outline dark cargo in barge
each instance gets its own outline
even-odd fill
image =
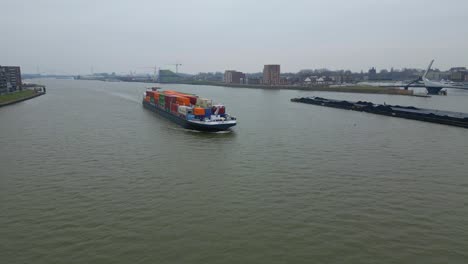
[[[441,124],[468,128],[468,114],[466,113],[418,108],[409,106],[385,105],[374,104],[370,102],[361,101],[355,102],[329,99],[318,97],[303,97],[301,98],[294,98],[290,100],[294,102],[304,103],[330,107],[351,110],[371,113],[389,116],[410,119]]]

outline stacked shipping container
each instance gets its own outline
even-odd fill
[[[210,118],[211,115],[218,115],[225,116],[225,107],[222,105],[213,105],[211,100],[203,98],[200,98],[194,95],[186,94],[175,91],[168,90],[163,92],[153,91],[148,90],[146,93],[145,101],[154,103],[165,109],[169,112],[179,115],[185,116],[192,119],[195,117],[200,118]]]

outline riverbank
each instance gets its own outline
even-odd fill
[[[383,94],[400,95],[404,95],[413,96],[413,90],[407,90],[395,88],[390,88],[371,86],[366,85],[346,86],[331,86],[325,85],[305,86],[283,85],[274,86],[245,84],[229,84],[220,82],[200,81],[193,81],[191,82],[181,82],[181,84],[201,85],[220,86],[238,88],[245,88],[260,89],[275,90],[280,89],[293,90],[316,91],[334,92],[357,93]]]
[[[17,103],[37,97],[45,94],[45,92],[41,92],[33,90],[25,90],[21,91],[8,94],[0,95],[0,107],[1,107]]]

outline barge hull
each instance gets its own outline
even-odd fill
[[[302,98],[295,98],[291,99],[292,102],[296,102],[336,108],[370,113],[389,116],[434,123],[460,127],[468,128],[468,114],[456,112],[444,111],[429,109],[423,109],[412,107],[407,107],[387,105],[379,105],[368,102],[357,102],[343,101],[314,97],[310,98],[304,97]]]

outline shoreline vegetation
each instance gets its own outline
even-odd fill
[[[17,103],[23,101],[31,99],[42,95],[46,93],[44,92],[34,90],[26,89],[25,90],[16,92],[0,95],[0,107],[1,107]]]
[[[306,86],[302,85],[274,85],[274,86],[258,84],[240,84],[226,83],[218,81],[185,81],[181,80],[172,82],[157,82],[153,80],[119,80],[123,82],[139,82],[155,84],[176,84],[199,85],[204,85],[225,87],[238,88],[263,89],[268,90],[292,90],[313,91],[332,92],[355,93],[378,94],[400,95],[411,96],[422,96],[415,94],[413,90],[408,90],[400,88],[394,87],[376,86],[360,84],[354,85],[353,84],[347,85],[310,85]],[[99,80],[102,81],[110,81],[108,80]],[[86,81],[90,79],[82,79]]]
[[[238,88],[245,88],[278,90],[282,89],[291,90],[316,91],[334,92],[357,93],[385,94],[396,95],[403,95],[412,96],[414,91],[409,90],[394,88],[380,87],[367,85],[345,86],[330,86],[326,85],[304,86],[285,85],[269,86],[265,85],[241,84],[229,84],[221,82],[199,81],[192,81],[188,82],[177,82],[180,84],[201,85],[220,86]]]

